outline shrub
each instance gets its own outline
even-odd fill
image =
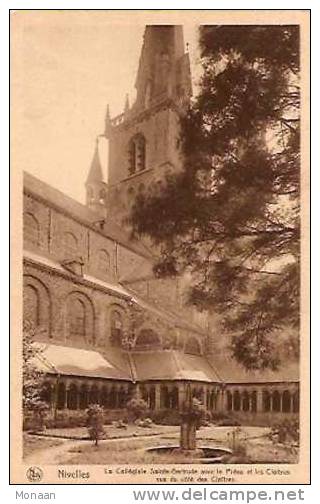
[[[135,421],[135,425],[139,426],[137,427],[147,428],[151,428],[153,424],[152,420],[150,418],[146,418],[144,419],[138,419]]]
[[[134,421],[141,418],[146,414],[148,407],[147,402],[140,398],[133,398],[128,401],[127,405],[126,405],[129,417],[131,421]]]
[[[155,423],[159,425],[164,425],[177,426],[181,424],[181,416],[179,411],[171,409],[159,409],[161,410],[149,412],[149,415],[153,421]]]
[[[97,447],[99,439],[102,439],[105,435],[104,426],[103,428],[104,420],[104,412],[102,407],[97,404],[93,404],[88,407],[87,413],[87,422],[88,432],[91,439],[95,441],[95,444]]]
[[[299,420],[295,419],[285,419],[279,423],[274,425],[271,430],[270,436],[273,442],[284,443],[291,443],[299,445]]]

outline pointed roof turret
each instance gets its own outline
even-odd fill
[[[92,183],[103,182],[103,173],[100,160],[99,151],[99,137],[97,137],[95,147],[94,154],[89,172],[86,183]]]
[[[110,138],[109,137],[111,126],[111,119],[110,114],[109,103],[107,106],[105,120],[105,130],[104,135],[106,138]]]

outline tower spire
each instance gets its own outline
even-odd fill
[[[99,152],[99,138],[104,135],[100,135],[96,137],[94,153],[86,183],[87,203],[88,207],[105,217],[106,213],[107,185],[104,180],[102,167],[101,164]]]
[[[87,183],[92,183],[103,182],[103,173],[100,160],[99,151],[99,136],[97,136],[95,142],[95,146],[94,153],[89,172],[87,180]]]
[[[105,127],[104,136],[107,138],[109,138],[111,127],[111,121],[109,105],[108,103],[107,105],[105,119]]]

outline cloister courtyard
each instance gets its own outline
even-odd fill
[[[87,429],[83,427],[56,429],[48,429],[40,434],[24,433],[24,462],[32,464],[100,464],[106,465],[121,464],[162,464],[193,463],[192,456],[188,455],[168,453],[164,454],[148,451],[149,449],[164,446],[178,447],[181,427],[152,424],[148,429],[129,424],[126,428],[120,428],[114,424],[105,426],[105,439],[100,440],[98,447],[88,438]],[[209,425],[200,428],[197,432],[197,447],[225,448],[231,451],[220,460],[221,463],[298,463],[298,447],[293,443],[281,442],[270,435],[272,430],[268,427],[244,426],[223,426]]]

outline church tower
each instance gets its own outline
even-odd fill
[[[168,25],[151,25],[146,26],[135,85],[136,89],[136,99],[131,107],[127,96],[123,113],[111,119],[108,110],[106,118],[105,137],[108,141],[108,179],[106,189],[107,215],[120,223],[128,212],[138,193],[147,190],[151,183],[161,184],[166,174],[181,169],[181,160],[178,143],[179,131],[179,118],[192,94],[189,55],[185,52],[182,26]],[[92,187],[89,173],[87,184],[87,191]],[[95,179],[94,188],[100,187]],[[93,178],[98,178],[95,169]]]

